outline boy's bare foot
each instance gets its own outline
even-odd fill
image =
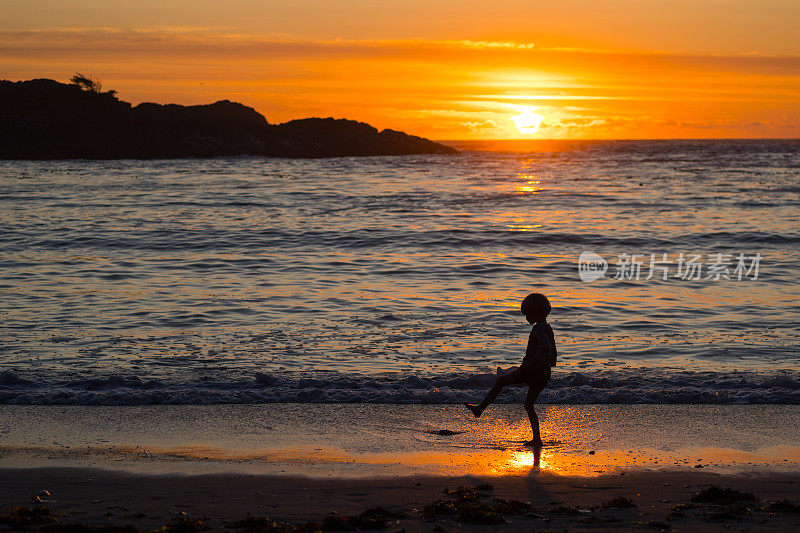
[[[471,411],[476,418],[478,418],[481,416],[481,412],[479,408],[479,406],[471,404],[464,402],[463,405]]]
[[[543,443],[541,439],[532,439],[534,440],[527,441],[523,444],[526,446],[531,447],[538,449],[540,449],[543,447]]]

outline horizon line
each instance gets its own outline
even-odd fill
[[[441,143],[450,142],[489,142],[532,141],[542,141],[551,142],[564,141],[597,142],[662,141],[800,141],[800,137],[715,137],[683,138],[616,138],[612,139],[600,138],[594,138],[590,139],[584,138],[505,138],[465,139],[438,139],[430,138],[432,141]]]

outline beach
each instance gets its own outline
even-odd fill
[[[168,406],[1,406],[0,431],[4,439],[0,461],[0,499],[6,505],[45,506],[59,522],[93,525],[132,525],[145,532],[179,521],[202,519],[207,527],[219,529],[249,516],[269,518],[287,524],[323,523],[327,516],[354,516],[378,506],[389,511],[387,526],[392,531],[429,531],[438,526],[448,531],[517,530],[608,530],[636,528],[675,530],[785,530],[800,524],[799,513],[772,504],[785,500],[797,504],[797,485],[800,481],[800,441],[795,430],[799,413],[791,406],[541,406],[540,413],[546,446],[539,457],[520,443],[526,435],[524,414],[519,406],[497,405],[477,421],[458,405],[271,404],[264,405]],[[713,486],[753,494],[755,499],[692,503],[692,498]],[[460,514],[459,506],[430,511],[437,501],[483,504],[481,514]],[[524,503],[494,508],[496,498]],[[443,492],[471,486],[459,496]],[[32,500],[46,490],[41,503]]]

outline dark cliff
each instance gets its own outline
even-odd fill
[[[20,82],[0,81],[0,159],[117,158],[165,158],[255,155],[286,157],[319,157],[456,153],[454,149],[426,139],[387,129],[381,132],[367,124],[348,120],[311,118],[273,125],[252,108],[226,100],[207,105],[185,106],[174,104],[164,105],[145,103],[135,106],[117,99],[113,92],[91,92],[73,84],[63,84],[46,78]]]

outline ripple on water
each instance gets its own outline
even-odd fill
[[[402,401],[402,388],[376,387],[354,378],[339,389],[298,387],[291,376],[358,375],[370,380],[385,373],[431,379],[434,384],[408,396],[414,401],[454,401],[465,389],[437,381],[450,372],[476,377],[520,362],[528,327],[517,311],[519,299],[534,288],[550,294],[561,361],[556,373],[578,372],[589,380],[622,370],[639,386],[595,383],[553,389],[548,401],[678,402],[678,393],[646,377],[658,367],[664,380],[672,372],[755,372],[756,392],[737,393],[731,384],[721,396],[696,380],[688,397],[711,402],[794,402],[793,381],[779,381],[798,366],[797,281],[800,268],[796,211],[800,196],[797,184],[798,142],[680,142],[572,144],[570,150],[467,152],[457,155],[297,161],[259,158],[153,161],[0,162],[0,224],[1,366],[16,377],[0,380],[0,398],[7,402],[114,402],[133,389],[142,402],[289,401]],[[702,254],[763,254],[758,280],[613,280],[617,254]],[[584,249],[596,252],[613,263],[606,279],[584,284],[577,276],[577,258]],[[103,392],[62,385],[72,372],[92,381],[124,376],[159,382],[148,389],[123,379]],[[291,384],[272,392],[248,383],[258,371]],[[220,382],[201,394],[194,386],[199,378]]]

